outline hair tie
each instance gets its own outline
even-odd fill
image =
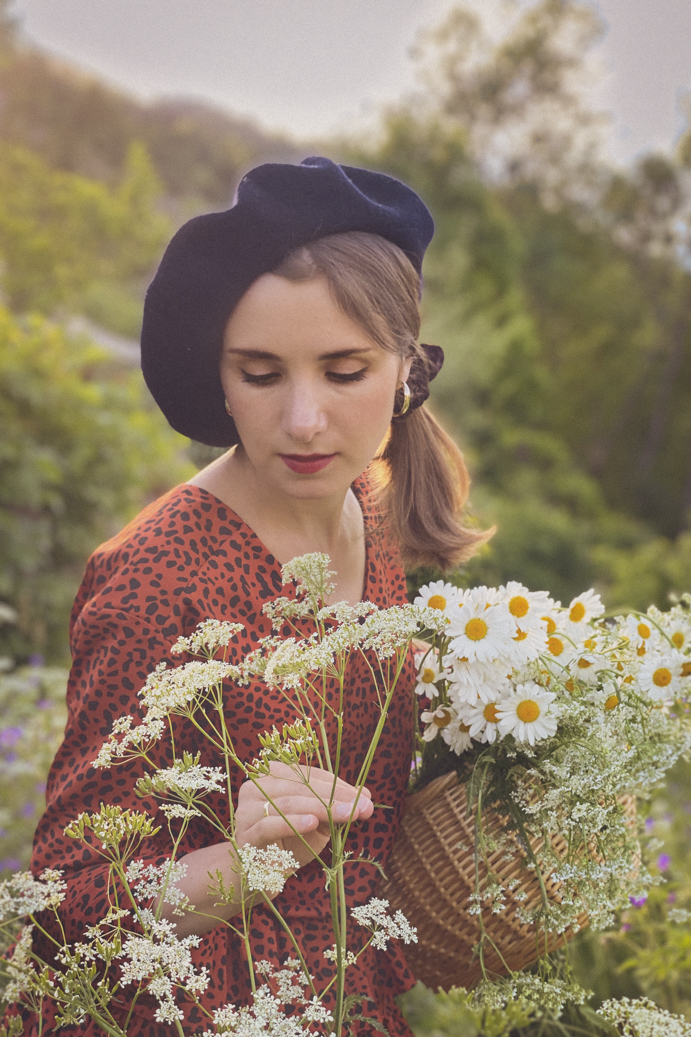
[[[435,378],[444,363],[444,353],[442,348],[436,345],[421,344],[422,353],[414,356],[409,375],[406,380],[410,391],[410,403],[404,414],[394,414],[392,420],[405,420],[409,414],[422,405],[430,396],[429,382]],[[401,401],[397,401],[399,411]]]

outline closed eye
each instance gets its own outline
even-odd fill
[[[242,378],[243,382],[251,384],[264,385],[269,384],[278,377],[278,372],[271,372],[264,374],[251,374],[243,370],[242,371]]]
[[[367,368],[363,368],[357,371],[348,373],[331,372],[327,372],[327,378],[335,382],[339,383],[356,382],[362,380],[365,376]]]

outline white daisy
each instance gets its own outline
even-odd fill
[[[622,632],[629,640],[633,649],[637,651],[640,656],[644,655],[647,650],[657,644],[659,640],[659,634],[653,624],[647,621],[647,617],[643,617],[634,615],[627,615]]]
[[[475,704],[478,699],[486,703],[494,701],[499,697],[510,692],[512,686],[508,678],[497,668],[496,670],[485,677],[478,675],[478,679],[474,681],[454,681],[449,684],[448,691],[449,697],[458,708],[463,703]]]
[[[523,627],[518,623],[512,640],[513,642],[508,657],[514,666],[521,666],[536,659],[539,655],[545,652],[547,639],[546,624],[540,620],[540,625]]]
[[[558,630],[547,637],[546,646],[543,657],[546,660],[555,664],[554,669],[560,671],[566,668],[574,657],[576,653],[576,649],[567,635],[561,631]]]
[[[428,741],[432,741],[437,735],[441,731],[453,722],[457,720],[457,715],[451,707],[441,706],[433,711],[425,711],[421,713],[420,718],[421,722],[427,725],[422,735],[423,740]]]
[[[578,626],[584,623],[588,623],[592,620],[602,615],[605,610],[599,595],[592,589],[579,595],[572,600],[567,611],[567,616],[569,623]]]
[[[648,653],[645,657],[636,676],[636,682],[639,689],[645,693],[654,701],[664,701],[677,698],[682,692],[684,686],[682,682],[684,662],[684,657],[676,651],[663,654]]]
[[[506,656],[510,650],[513,627],[512,619],[506,610],[498,605],[484,604],[480,602],[472,607],[470,603],[465,604],[456,615],[452,616],[446,633],[451,639],[450,646],[451,652],[458,656],[467,658],[469,662],[490,662]]]
[[[569,663],[569,670],[573,677],[588,684],[596,684],[600,678],[602,672],[612,668],[612,661],[606,657],[591,650],[582,651],[582,647],[572,658]]]
[[[449,614],[449,610],[457,608],[462,600],[462,591],[450,584],[443,581],[436,581],[420,588],[414,604],[433,608]]]
[[[523,631],[536,630],[546,636],[547,617],[553,611],[555,604],[546,591],[532,592],[516,581],[510,581],[500,589],[503,601],[516,624],[517,629]]]
[[[479,700],[474,704],[466,703],[460,706],[458,713],[460,719],[468,728],[468,733],[470,737],[484,743],[492,743],[496,740],[498,733],[498,723],[499,717],[498,708],[502,700],[498,694],[495,699],[486,703]]]
[[[554,735],[557,730],[557,718],[552,703],[557,696],[532,682],[516,686],[514,694],[500,703],[497,709],[499,731],[502,737],[511,733],[518,742],[529,742],[532,746],[537,741]]]
[[[656,617],[672,645],[679,651],[687,650],[691,645],[691,626],[687,612],[677,608],[673,608],[667,613],[661,613]]]
[[[442,729],[441,733],[443,739],[456,754],[459,755],[471,747],[472,743],[469,726],[460,720],[456,719],[456,722],[450,724]]]
[[[442,675],[436,655],[431,651],[424,653],[422,652],[415,655],[415,659],[418,669],[417,681],[415,689],[416,693],[421,696],[426,696],[432,699],[438,695],[438,691],[436,683]]]

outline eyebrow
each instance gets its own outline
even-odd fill
[[[238,355],[248,359],[276,361],[280,363],[282,358],[268,351],[252,349],[245,349],[227,348],[224,353]],[[320,361],[331,360],[366,354],[370,352],[370,348],[367,347],[363,348],[354,348],[332,351],[321,354],[318,358]]]

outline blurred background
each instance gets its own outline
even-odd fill
[[[0,602],[0,777],[0,870],[25,866],[54,748],[64,725],[68,614],[89,553],[151,500],[185,478],[214,453],[173,433],[149,399],[138,369],[138,338],[144,293],[170,234],[192,214],[229,207],[241,174],[261,161],[296,161],[315,153],[397,175],[419,191],[434,214],[438,230],[426,260],[423,340],[442,344],[448,360],[433,386],[431,405],[464,447],[472,473],[471,521],[499,529],[493,540],[457,579],[465,584],[518,580],[567,601],[594,585],[612,609],[662,607],[691,586],[691,9],[689,0],[303,0],[108,0],[0,0]],[[664,897],[688,898],[691,882],[687,851],[691,808],[688,774],[682,769],[651,807],[650,831],[671,884],[607,941],[586,934],[573,952],[596,994],[648,992],[676,1012],[691,1005],[691,935],[686,924],[668,922]],[[420,1035],[488,1032],[461,1007],[421,994],[408,1007]],[[504,1017],[491,1032],[498,1035],[516,1028]]]

